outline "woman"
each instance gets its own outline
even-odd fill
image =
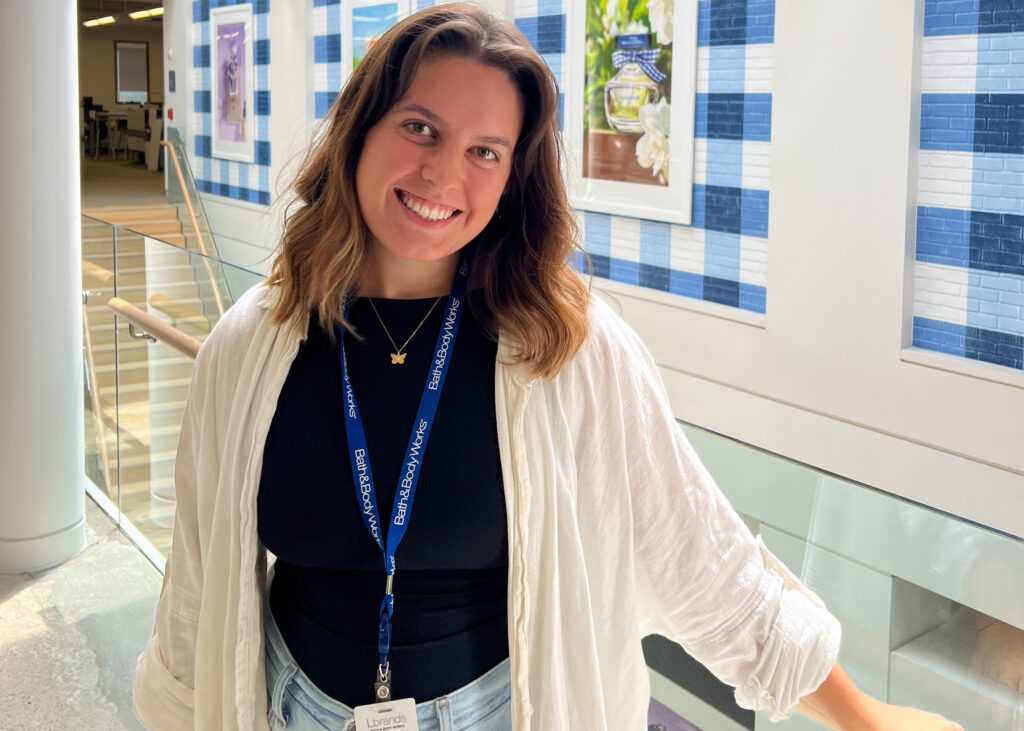
[[[654,365],[634,334],[590,293],[566,262],[576,250],[576,234],[559,171],[556,82],[518,30],[469,5],[446,5],[416,14],[386,33],[366,55],[337,101],[296,185],[301,206],[288,220],[281,253],[267,283],[245,295],[217,325],[198,357],[177,459],[177,520],[153,637],[136,671],[136,712],[150,728],[348,728],[354,713],[363,728],[490,729],[643,729],[649,692],[640,639],[654,631],[678,641],[736,690],[738,702],[784,718],[795,705],[837,728],[956,729],[932,714],[886,706],[859,693],[834,663],[840,637],[836,619],[752,537],[723,499],[676,426]],[[277,556],[271,581],[267,576],[267,551]]]

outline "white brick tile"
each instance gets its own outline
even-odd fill
[[[746,61],[744,87],[745,93],[772,93],[774,58],[774,44],[754,44],[746,46]]]
[[[674,225],[671,229],[671,252],[670,263],[671,269],[699,274],[704,274],[704,258],[705,248],[704,231],[687,226]]]
[[[974,94],[976,89],[978,36],[930,36],[924,38],[922,54],[921,81],[921,93],[957,93]]]
[[[313,33],[315,35],[326,35],[328,30],[327,13],[327,7],[323,6],[313,7],[312,23]]]
[[[699,185],[706,184],[707,162],[707,144],[708,140],[705,138],[694,138],[694,176],[693,183]]]
[[[961,325],[967,325],[968,279],[968,269],[923,262],[915,262],[915,281],[914,314],[917,316],[950,322]]]
[[[626,261],[640,262],[640,256],[639,242],[641,221],[637,219],[614,216],[611,219],[610,232],[611,256]]]
[[[767,287],[767,239],[744,236],[740,236],[740,268],[739,279],[742,283]]]
[[[972,190],[973,160],[972,153],[951,151],[919,150],[918,205],[967,210],[972,209]]]
[[[770,179],[770,142],[760,141],[742,141],[742,155],[743,161],[742,168],[741,187],[745,189],[751,189],[768,190]]]
[[[697,48],[696,71],[696,93],[708,93],[709,89],[710,69],[710,47],[706,46]]]

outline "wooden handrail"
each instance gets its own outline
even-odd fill
[[[193,229],[197,238],[197,242],[201,253],[205,256],[209,256],[201,233],[198,224],[195,212],[185,183],[183,174],[172,144],[167,141],[161,141],[160,145],[168,148],[172,152],[169,156],[173,163],[178,181],[183,193],[186,205],[188,209]]]
[[[97,285],[103,288],[107,288],[111,286],[114,280],[114,273],[105,268],[87,260],[82,260],[82,266],[83,276],[88,277]]]
[[[160,145],[169,149],[169,156],[173,163],[178,181],[182,191],[201,254],[204,256],[203,263],[209,277],[214,296],[219,313],[223,316],[224,308],[212,269],[207,258],[209,256],[199,227],[194,209],[185,183],[183,174],[172,143],[161,140]]]
[[[117,316],[159,340],[173,347],[193,359],[197,356],[201,343],[171,326],[164,323],[119,297],[112,297],[107,304],[107,308]]]
[[[96,438],[103,476],[109,496],[113,490],[112,474],[107,442],[107,433],[99,393],[99,386],[94,362],[87,308],[83,302],[82,312],[83,330],[83,336],[85,348],[86,364],[90,386],[90,398],[96,432]]]

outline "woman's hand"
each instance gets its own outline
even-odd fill
[[[816,691],[803,698],[797,706],[797,710],[831,729],[838,731],[964,731],[960,725],[935,714],[913,708],[888,705],[858,690],[837,663],[826,679]]]
[[[863,724],[863,731],[885,731],[889,730],[910,731],[965,731],[959,724],[949,721],[937,714],[924,711],[914,708],[889,705],[868,696],[864,696],[867,700]],[[851,731],[860,727],[850,726]]]

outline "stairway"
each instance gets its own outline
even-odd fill
[[[110,483],[106,492],[129,520],[165,555],[169,549],[173,516],[173,463],[193,361],[165,344],[131,338],[127,323],[116,321],[117,337],[115,345],[115,319],[105,305],[115,295],[199,340],[204,340],[219,314],[203,293],[212,291],[206,272],[183,248],[187,242],[172,206],[148,206],[139,208],[89,209],[82,220],[83,289],[89,293],[83,326],[91,372],[86,374],[87,386],[95,392],[100,419],[93,414],[93,394],[87,391],[86,426],[88,472],[100,486],[106,483],[97,446],[101,433],[109,455]],[[111,228],[110,222],[132,229]]]

